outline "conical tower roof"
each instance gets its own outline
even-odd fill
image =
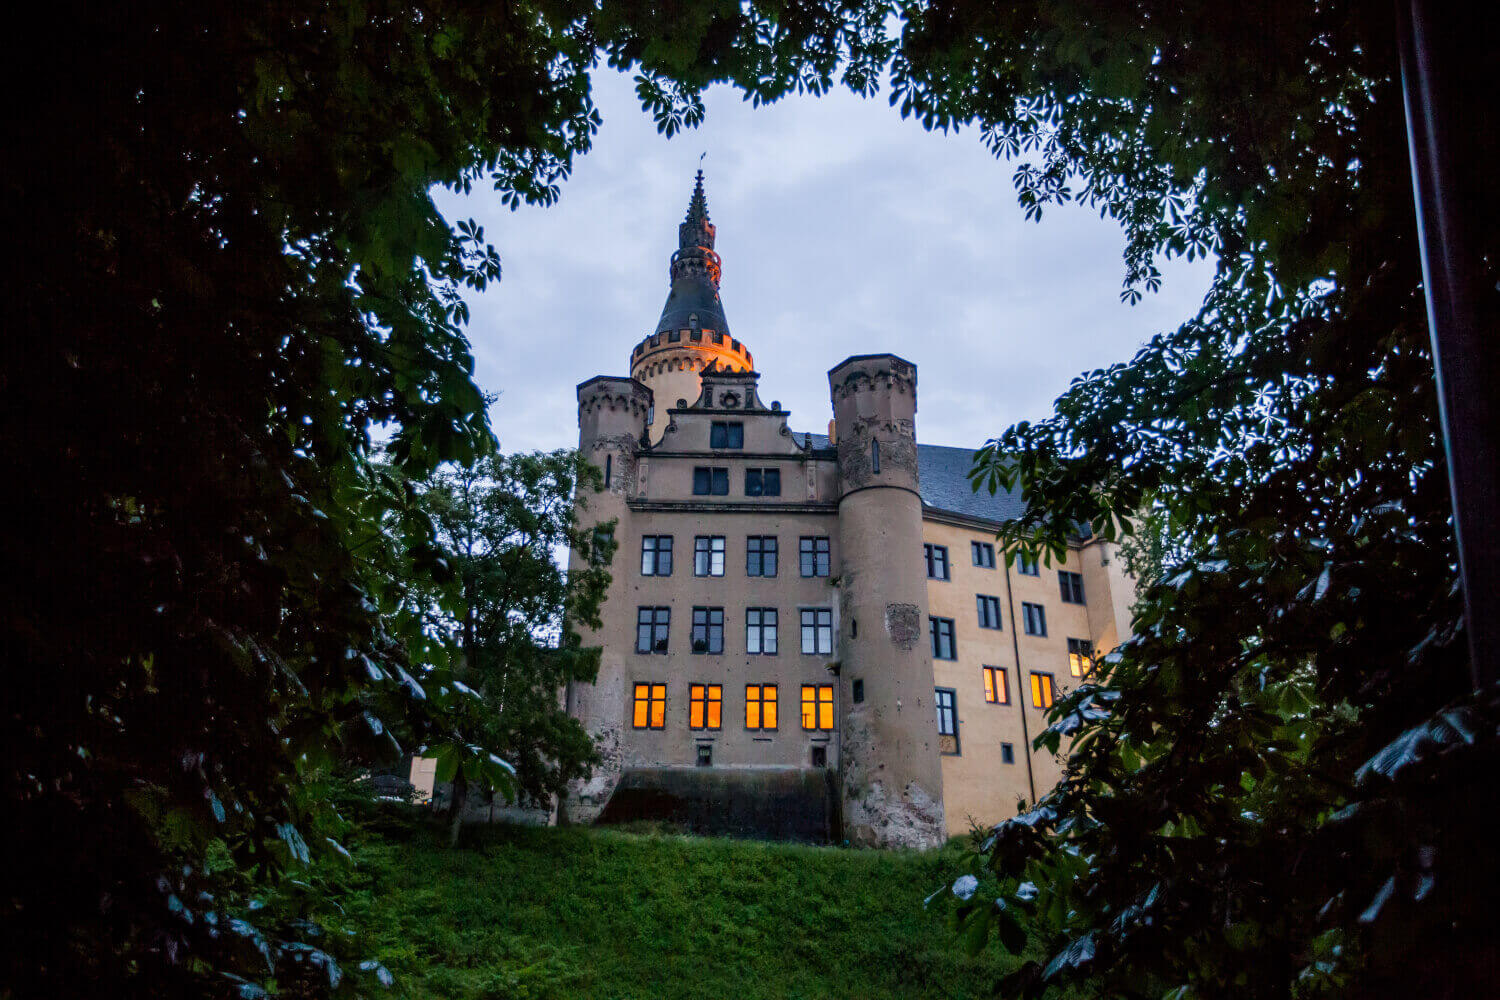
[[[679,248],[672,256],[669,271],[671,283],[669,293],[655,332],[700,329],[730,334],[719,293],[722,262],[714,250],[715,228],[709,219],[702,169],[697,174],[685,220],[679,227]]]

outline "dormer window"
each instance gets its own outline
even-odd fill
[[[739,422],[716,421],[711,423],[710,447],[716,449],[743,449],[743,423]]]

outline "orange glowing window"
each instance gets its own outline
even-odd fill
[[[1054,695],[1053,676],[1048,673],[1031,672],[1030,678],[1032,701],[1033,706],[1037,708],[1050,708],[1054,701]]]
[[[690,729],[720,729],[722,720],[722,687],[717,685],[692,684],[690,688]]]
[[[982,671],[985,699],[987,703],[998,704],[1009,704],[1009,696],[1007,670],[1003,668],[988,666],[983,666]]]
[[[746,685],[746,728],[752,730],[773,730],[778,728],[777,707],[778,685]]]
[[[663,729],[665,725],[666,686],[662,684],[635,683],[634,687],[633,710],[633,727],[639,729]]]
[[[806,730],[833,730],[833,685],[803,685],[801,689],[801,714],[802,728]]]

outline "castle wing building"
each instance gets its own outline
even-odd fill
[[[583,638],[603,649],[598,679],[566,691],[568,708],[596,738],[604,764],[571,790],[562,812],[575,823],[664,815],[705,829],[920,848],[1014,814],[1018,801],[1036,801],[1062,774],[1058,758],[1030,748],[1054,699],[1088,675],[1099,656],[1127,638],[1134,587],[1110,543],[1077,537],[1062,563],[1009,565],[993,544],[996,526],[1021,508],[1018,497],[969,490],[970,450],[919,444],[916,433],[917,367],[892,353],[850,357],[828,371],[832,417],[828,436],[796,431],[778,402],[764,402],[750,349],[730,335],[719,290],[722,272],[700,170],[670,266],[670,292],[655,330],[631,350],[629,377],[597,376],[577,386],[580,449],[604,474],[605,492],[587,499],[589,520],[615,519],[618,550],[600,627]]]

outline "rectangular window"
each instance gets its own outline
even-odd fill
[[[996,704],[1009,704],[1008,673],[1007,669],[991,666],[983,666],[982,671],[985,699],[987,703]]]
[[[1029,602],[1022,603],[1024,630],[1028,635],[1043,636],[1047,634],[1044,609],[1042,605]]]
[[[781,496],[780,470],[776,468],[770,468],[760,469],[752,468],[746,470],[745,489],[745,496]]]
[[[1091,641],[1073,638],[1068,638],[1067,643],[1070,672],[1073,676],[1082,678],[1091,675],[1093,668],[1093,649]]]
[[[604,479],[604,484],[606,489],[610,488],[612,480],[612,454],[607,454]]]
[[[778,688],[776,684],[746,685],[746,728],[750,730],[774,730],[778,728],[777,703]]]
[[[725,568],[725,536],[696,536],[694,550],[694,572],[696,576],[723,576]]]
[[[801,626],[801,650],[803,654],[818,654],[827,655],[832,653],[832,636],[831,609],[802,609],[800,614]]]
[[[864,681],[861,679],[856,679],[852,681],[851,689],[852,699],[854,703],[862,703],[865,697],[864,686]]]
[[[978,625],[983,629],[1002,629],[999,598],[995,596],[985,595],[977,595]]]
[[[1032,672],[1030,676],[1032,704],[1037,708],[1049,708],[1053,705],[1054,697],[1054,689],[1053,676],[1049,673]]]
[[[935,688],[935,701],[940,753],[947,755],[959,755],[959,730],[956,706],[956,691],[948,688]]]
[[[642,538],[641,572],[642,576],[671,576],[672,570],[673,535],[649,535]]]
[[[1059,571],[1058,574],[1061,598],[1064,602],[1080,604],[1085,603],[1082,576],[1077,573],[1066,571]]]
[[[833,685],[802,685],[801,690],[801,721],[803,730],[832,730],[834,725],[833,714]]]
[[[811,758],[812,766],[816,768],[823,768],[827,766],[827,746],[816,746],[811,748]]]
[[[971,542],[971,554],[974,567],[995,569],[995,553],[992,543],[977,542]]]
[[[693,494],[698,495],[728,495],[729,480],[728,469],[719,467],[695,467],[693,477]]]
[[[799,543],[800,567],[802,577],[826,577],[830,575],[830,538],[825,536],[814,537],[810,536],[802,536]]]
[[[636,683],[634,687],[633,708],[633,729],[663,729],[665,725],[666,684]]]
[[[880,471],[880,453],[878,440],[872,440],[871,445],[871,465],[872,473],[878,474]]]
[[[638,624],[636,653],[650,654],[654,653],[667,654],[670,613],[670,607],[639,607],[638,612]]]
[[[776,577],[778,570],[778,542],[776,536],[748,536],[747,541],[747,576]]]
[[[1013,744],[1006,742],[1001,742],[1001,759],[1003,764],[1014,764],[1015,760]]]
[[[711,423],[710,447],[717,449],[738,449],[743,448],[743,424],[739,422],[728,422],[716,421]]]
[[[752,655],[776,655],[778,651],[778,613],[776,608],[746,608],[746,653]]]
[[[928,579],[949,580],[950,578],[948,551],[945,546],[930,544],[924,544],[924,552]]]
[[[932,654],[935,659],[952,660],[956,659],[955,642],[955,625],[953,619],[934,617],[929,618]]]
[[[690,688],[690,714],[689,723],[690,729],[701,730],[720,730],[722,725],[722,685],[692,684]]]
[[[691,651],[695,654],[719,654],[723,652],[724,614],[722,607],[693,607],[692,614]]]
[[[698,744],[696,751],[696,764],[700,767],[708,767],[712,766],[712,745],[708,743]]]
[[[1016,560],[1018,573],[1022,575],[1039,576],[1039,568],[1037,559],[1033,557],[1028,557],[1024,555],[1018,555]]]

